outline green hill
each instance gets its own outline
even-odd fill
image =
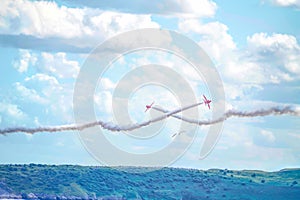
[[[147,168],[120,168],[96,167],[65,165],[56,166],[51,165],[29,164],[31,165],[0,165],[0,198],[47,199],[145,199],[300,199],[300,169],[291,169],[274,172],[253,171],[249,170],[238,171],[215,169],[205,171],[192,169],[164,168],[158,170],[152,171]]]

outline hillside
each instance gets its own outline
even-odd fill
[[[247,170],[239,171],[213,169],[205,171],[191,169],[163,168],[159,170],[142,173],[148,168],[121,168],[126,170],[124,171],[106,167],[95,167],[64,165],[57,166],[53,165],[43,165],[32,164],[28,165],[0,165],[0,198],[47,199],[120,199],[274,199],[300,199],[300,169],[287,169],[276,172],[251,171]]]

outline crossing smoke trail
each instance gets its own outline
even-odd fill
[[[125,131],[131,131],[142,127],[147,126],[153,123],[160,121],[180,112],[187,110],[200,105],[203,103],[201,102],[202,103],[198,103],[168,112],[161,116],[139,124],[134,124],[122,126],[117,125],[110,122],[97,121],[80,125],[65,125],[53,127],[40,127],[34,128],[16,127],[12,128],[0,129],[0,134],[4,135],[7,134],[17,132],[22,132],[32,134],[39,132],[55,132],[81,130],[92,127],[96,126],[100,126],[104,129],[109,130],[114,132]]]
[[[271,115],[283,115],[287,114],[296,116],[300,116],[300,112],[293,109],[289,106],[287,106],[282,108],[276,107],[272,107],[267,109],[263,109],[254,111],[246,112],[234,110],[230,110],[225,113],[220,117],[216,119],[208,120],[195,120],[186,118],[176,115],[172,115],[172,117],[176,118],[189,123],[199,125],[209,125],[221,122],[227,120],[228,118],[235,117],[239,117],[244,118],[249,117],[247,118],[255,117]],[[168,113],[169,111],[156,107],[151,107],[154,109],[163,113]]]
[[[209,125],[221,122],[226,120],[232,117],[254,117],[272,115],[283,115],[287,114],[296,116],[300,116],[300,112],[288,106],[280,108],[278,107],[272,107],[270,108],[247,112],[232,110],[227,111],[224,115],[216,119],[208,120],[195,120],[186,118],[176,115],[178,113],[189,109],[197,106],[203,104],[202,102],[188,106],[181,109],[177,109],[173,111],[169,111],[153,106],[152,108],[165,114],[161,116],[142,123],[122,126],[114,124],[110,122],[97,121],[80,125],[67,125],[52,127],[40,127],[34,128],[16,127],[12,128],[0,129],[0,134],[4,135],[7,134],[17,132],[21,132],[33,134],[39,132],[55,132],[81,130],[92,127],[96,126],[100,126],[104,129],[116,132],[123,131],[131,131],[151,124],[160,121],[169,117],[173,117],[178,119],[192,124],[201,125]]]

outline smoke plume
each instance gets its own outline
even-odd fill
[[[115,124],[111,122],[109,122],[97,121],[80,125],[67,125],[48,127],[27,128],[25,127],[17,127],[2,129],[0,129],[0,134],[4,135],[7,134],[17,132],[22,132],[32,134],[39,132],[52,132],[71,131],[78,130],[78,131],[92,127],[96,126],[100,126],[104,129],[115,132],[124,131],[130,131],[141,128],[142,127],[147,126],[153,123],[160,121],[180,112],[187,110],[200,105],[203,103],[201,102],[178,109],[174,110],[175,111],[168,112],[161,116],[142,123],[125,125],[123,126]]]
[[[195,120],[186,118],[176,115],[170,115],[173,117],[192,124],[201,125],[209,125],[221,122],[226,120],[229,118],[233,117],[248,118],[264,116],[273,115],[289,115],[300,116],[300,112],[293,108],[289,106],[288,106],[280,108],[278,107],[273,107],[266,109],[251,111],[245,112],[247,111],[230,110],[226,112],[220,117],[216,119],[206,120]],[[154,109],[160,112],[165,113],[169,113],[169,111],[156,107],[151,107]]]
[[[125,125],[120,125],[114,124],[110,122],[97,121],[80,125],[67,125],[48,127],[27,128],[25,127],[17,127],[2,129],[0,129],[0,134],[4,135],[7,134],[17,132],[22,132],[32,134],[39,132],[50,132],[73,131],[78,130],[78,131],[92,127],[96,126],[100,126],[104,129],[111,131],[117,132],[122,131],[130,131],[144,127],[156,122],[160,121],[169,117],[173,117],[178,119],[192,124],[201,125],[209,125],[221,122],[226,120],[232,117],[249,117],[247,118],[255,117],[271,115],[289,115],[300,116],[300,112],[293,108],[289,106],[283,107],[281,108],[277,107],[273,107],[266,109],[257,110],[248,112],[235,110],[230,110],[225,113],[220,117],[216,119],[206,120],[197,120],[185,118],[177,115],[176,114],[188,109],[198,106],[202,104],[202,102],[171,111],[168,111],[161,108],[155,107],[153,106],[152,108],[158,111],[163,113],[163,115],[145,122],[141,123]]]

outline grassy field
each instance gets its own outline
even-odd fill
[[[300,169],[287,169],[276,172],[250,171],[251,170],[235,171],[224,169],[211,169],[206,171],[190,169],[166,168],[148,172],[148,168],[119,168],[123,170],[106,167],[96,167],[65,165],[47,165],[32,164],[28,165],[0,165],[0,198],[20,198],[27,199],[31,198],[50,199],[62,199],[67,198],[76,199],[80,198],[85,199],[158,199],[273,199],[300,199]]]

